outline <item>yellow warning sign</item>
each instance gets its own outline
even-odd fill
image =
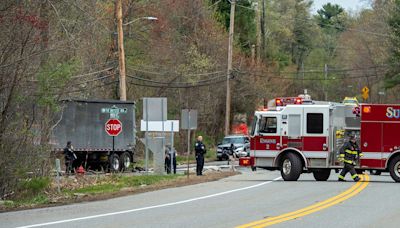
[[[366,86],[364,86],[361,91],[362,91],[362,96],[364,100],[367,100],[369,97],[369,91],[370,91],[368,87]]]

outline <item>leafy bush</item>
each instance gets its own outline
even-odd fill
[[[19,195],[19,198],[25,198],[40,195],[45,189],[49,188],[49,187],[51,183],[51,179],[48,177],[39,177],[37,178],[27,179],[20,182],[18,187],[18,191],[17,195]]]

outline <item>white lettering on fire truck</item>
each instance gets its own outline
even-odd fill
[[[276,144],[276,139],[268,139],[260,138],[260,143],[263,144]]]
[[[389,118],[398,118],[396,119],[400,118],[400,109],[395,109],[392,107],[388,107],[387,110],[386,116]]]

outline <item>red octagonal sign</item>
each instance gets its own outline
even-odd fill
[[[117,119],[109,119],[105,124],[105,131],[106,131],[108,135],[113,136],[118,136],[122,131],[122,123]]]

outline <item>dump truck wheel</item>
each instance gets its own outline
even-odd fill
[[[400,156],[396,156],[392,161],[391,159],[389,166],[389,170],[390,174],[394,181],[399,182],[400,182]]]
[[[329,178],[331,171],[330,169],[322,169],[314,171],[313,170],[313,175],[316,181],[327,181]]]
[[[296,155],[292,153],[288,153],[283,159],[281,165],[281,174],[282,178],[286,181],[297,181],[302,171],[302,163],[299,157]]]
[[[128,152],[124,152],[120,157],[121,170],[128,170],[130,167],[131,163],[132,163],[130,154]]]
[[[120,160],[118,154],[115,153],[113,154],[109,157],[109,165],[110,171],[114,172],[118,172],[120,168],[121,165]]]

